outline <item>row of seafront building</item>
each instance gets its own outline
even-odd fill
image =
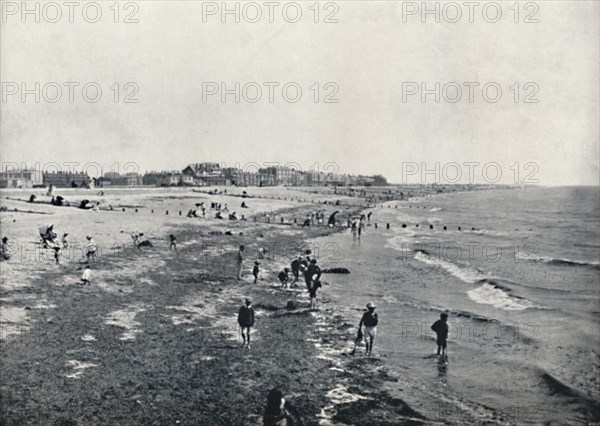
[[[135,173],[119,174],[115,172],[108,172],[97,178],[92,178],[85,173],[75,172],[53,172],[49,173],[33,170],[8,170],[0,173],[0,187],[18,188],[41,187],[52,185],[56,187],[95,187],[118,186],[139,186],[143,185],[160,186],[254,186],[316,186],[383,185],[388,184],[383,176],[365,176],[329,173],[314,171],[303,171],[288,167],[278,166],[273,166],[248,170],[232,167],[221,167],[219,163],[206,162],[191,164],[182,170],[166,171],[151,171],[144,174]]]
[[[7,170],[0,173],[0,188],[21,188],[44,187],[51,185],[58,187],[89,187],[92,180],[86,173],[76,172],[53,172],[45,173],[38,170]]]

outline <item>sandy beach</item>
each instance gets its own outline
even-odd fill
[[[308,295],[301,285],[298,289],[280,289],[275,275],[298,253],[310,247],[325,269],[327,265],[328,244],[311,246],[308,241],[329,236],[346,228],[300,227],[303,218],[314,210],[339,211],[338,220],[358,211],[365,200],[277,188],[251,190],[253,198],[247,198],[246,221],[217,220],[212,218],[188,218],[184,215],[193,204],[204,200],[238,206],[242,198],[226,195],[212,196],[188,190],[111,188],[102,196],[91,196],[87,191],[64,191],[65,199],[74,201],[83,197],[100,200],[103,209],[112,204],[113,210],[90,211],[14,201],[29,198],[26,191],[3,191],[2,233],[15,245],[11,260],[2,264],[2,424],[259,424],[267,391],[279,385],[306,424],[371,424],[422,423],[424,417],[385,392],[382,382],[392,380],[380,358],[344,357],[340,351],[354,336],[354,328],[328,307],[327,290],[323,290],[320,312],[310,312]],[[70,247],[64,250],[60,265],[37,242],[39,225],[53,223],[57,233],[69,232]],[[252,349],[243,351],[235,314],[245,297],[253,299],[257,317]],[[100,246],[97,261],[91,263],[92,285],[83,287],[78,284],[85,262],[83,245],[90,234]],[[260,281],[253,286],[249,270],[261,246],[270,249],[266,259],[262,259]],[[235,279],[235,256],[240,243],[247,246],[243,283]],[[155,246],[139,250],[133,247],[130,232],[142,232]],[[169,251],[168,234],[177,235],[178,251]],[[290,300],[297,308],[285,309]]]
[[[12,259],[2,263],[1,313],[2,323],[2,424],[141,424],[236,425],[261,424],[266,392],[278,386],[306,425],[478,424],[578,424],[599,418],[595,377],[599,367],[595,338],[584,331],[594,327],[597,264],[582,257],[587,251],[566,253],[578,261],[560,258],[504,256],[499,263],[473,257],[469,263],[439,255],[431,244],[496,244],[506,250],[516,243],[510,229],[532,241],[546,228],[525,221],[520,224],[498,222],[497,210],[476,210],[471,217],[455,209],[476,204],[481,199],[506,205],[505,198],[523,196],[516,190],[481,191],[487,187],[453,188],[454,195],[429,187],[402,188],[406,195],[397,200],[399,188],[370,189],[362,198],[333,192],[331,188],[250,188],[245,199],[241,188],[227,188],[228,194],[212,195],[205,190],[180,188],[109,188],[101,195],[89,190],[60,190],[71,204],[82,198],[100,201],[100,211],[46,205],[43,190],[34,190],[40,202],[26,203],[31,190],[2,191],[2,235],[10,238]],[[323,269],[348,268],[351,274],[325,273],[319,296],[320,311],[311,311],[303,281],[297,288],[281,289],[276,274],[308,248]],[[375,301],[384,320],[371,358],[363,355],[364,345],[351,357],[357,323],[368,300]],[[429,325],[445,308],[451,311],[450,324],[470,331],[461,337],[455,330],[450,343],[450,366],[437,360]],[[53,223],[58,234],[68,232],[69,245],[57,266],[50,251],[39,247],[38,226]],[[256,317],[251,349],[243,349],[236,313],[246,297],[252,299]],[[215,220],[215,210],[206,209],[206,217],[187,217],[187,212],[199,203],[220,203],[247,220]],[[78,284],[85,265],[86,235],[98,241],[97,262],[91,262],[92,284],[84,287]],[[361,240],[353,240],[345,219],[366,211],[374,213]],[[301,227],[305,217],[318,210],[328,216],[337,210],[337,226]],[[242,281],[235,279],[238,245],[247,246]],[[131,233],[142,233],[154,246],[134,248]],[[559,279],[566,274],[572,278],[572,301],[566,297]],[[546,289],[535,280],[552,273],[559,281]],[[254,285],[251,270],[255,260],[261,260],[259,282]],[[169,234],[176,235],[178,251],[169,249]],[[566,256],[562,246],[553,254],[550,244],[543,253]],[[501,334],[488,337],[491,326]],[[561,244],[565,237],[558,233],[554,238]],[[269,251],[259,259],[260,248]]]
[[[289,2],[133,1],[65,2],[0,1],[0,85],[0,426],[273,426],[512,425],[557,426],[600,425],[600,28],[600,1],[505,1],[495,2],[357,1]]]

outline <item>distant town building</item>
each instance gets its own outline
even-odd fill
[[[188,175],[178,172],[159,172],[161,173],[148,174],[144,175],[143,180],[144,184],[153,184],[157,186],[190,186],[195,185],[194,178],[193,176]]]
[[[182,172],[185,184],[200,186],[231,185],[231,180],[221,168],[218,163],[210,162],[206,162],[204,163],[197,163],[188,165]]]
[[[305,173],[306,179],[306,185],[309,186],[314,185],[312,186],[317,186],[322,184],[325,180],[325,174],[322,172],[313,171],[309,171]]]
[[[181,173],[194,176],[217,175],[221,174],[221,168],[219,163],[209,162],[202,163],[197,163],[188,165]]]
[[[293,168],[278,166],[272,166],[270,167],[259,169],[259,173],[263,182],[263,187],[265,184],[269,186],[272,185],[297,186],[306,185],[308,180],[306,174]]]
[[[144,174],[143,179],[143,185],[155,185],[159,186],[159,182],[161,177],[165,174],[161,172],[148,172]]]
[[[129,173],[122,175],[117,175],[115,178],[111,179],[112,185],[127,186],[136,186],[143,185],[143,176],[136,173]]]
[[[0,173],[0,188],[29,188],[33,187],[44,186],[44,183],[42,173],[38,170],[33,170],[11,171],[7,170],[7,171]]]
[[[107,179],[114,183],[114,181],[115,183],[120,176],[121,175],[117,172],[116,172],[110,171],[112,172],[108,172],[104,173],[103,178]]]
[[[181,172],[175,171],[147,172],[142,178],[142,183],[146,185],[167,186],[227,186],[232,185],[245,187],[250,186],[313,186],[322,185],[339,186],[388,184],[382,176],[375,177],[346,175],[327,173],[310,170],[306,172],[283,166],[271,166],[263,168],[258,168],[253,171],[244,170],[234,167],[221,168],[220,163],[208,162],[188,164]],[[136,185],[135,179],[131,178],[132,179],[122,184]],[[114,186],[116,179],[111,179]],[[122,179],[119,176],[116,180]]]
[[[132,173],[120,174],[117,172],[106,172],[102,178],[98,179],[96,183],[99,185],[100,183],[104,184],[105,182],[109,181],[111,185],[124,186],[137,186],[144,185],[144,177],[138,173]]]
[[[101,188],[112,185],[112,181],[109,179],[105,177],[100,177],[96,179],[96,186]]]
[[[157,181],[157,186],[177,186],[179,183],[180,179],[178,174],[166,174],[160,176]]]
[[[43,173],[43,177],[44,185],[52,185],[59,188],[74,187],[89,187],[92,181],[90,177],[85,173],[79,172],[64,172],[60,171],[60,172]]]

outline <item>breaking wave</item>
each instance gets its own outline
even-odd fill
[[[467,292],[468,297],[477,303],[484,304],[488,304],[500,309],[518,311],[535,307],[532,302],[524,298],[513,295],[512,296],[510,288],[498,284],[492,280],[480,280],[482,284],[478,287]]]
[[[414,257],[415,259],[424,263],[440,267],[442,268],[452,275],[467,283],[473,284],[488,277],[474,268],[458,265],[441,259],[437,259],[425,250],[417,250]]]
[[[532,302],[524,298],[513,295],[511,289],[505,285],[498,284],[499,279],[492,278],[472,267],[462,266],[443,260],[436,259],[426,252],[422,250],[415,251],[415,259],[424,263],[440,267],[452,275],[469,284],[480,284],[477,288],[467,291],[468,297],[477,303],[491,305],[497,308],[508,310],[522,310],[536,307]]]
[[[580,266],[587,267],[595,269],[600,269],[600,262],[588,261],[584,261],[561,258],[554,258],[545,256],[527,255],[518,255],[518,259],[524,261],[545,263],[547,264],[559,266]]]

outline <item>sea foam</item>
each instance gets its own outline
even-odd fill
[[[500,309],[509,310],[523,310],[534,307],[533,303],[526,299],[512,296],[504,289],[489,282],[486,282],[475,289],[468,291],[467,294],[471,300],[481,304],[488,304]]]

